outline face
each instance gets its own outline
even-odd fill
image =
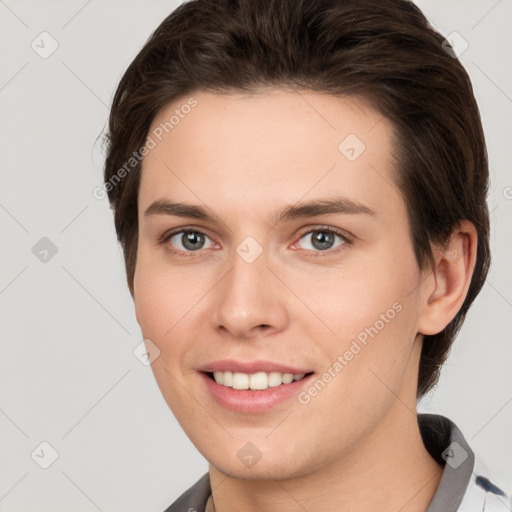
[[[193,94],[194,108],[184,108],[189,97],[172,102],[156,116],[149,133],[155,144],[144,159],[138,200],[139,236],[134,291],[136,314],[143,336],[161,351],[151,366],[165,400],[190,439],[209,462],[224,473],[243,478],[295,477],[325,466],[364,443],[396,405],[398,395],[415,406],[417,355],[421,273],[415,260],[404,202],[393,180],[392,127],[386,119],[356,99],[334,97],[314,92],[271,89],[251,95],[223,95],[202,91]],[[181,113],[167,133],[160,128],[177,110]]]

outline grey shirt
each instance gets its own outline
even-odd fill
[[[475,458],[475,454],[469,446],[461,432],[453,422],[444,416],[419,413],[418,422],[423,441],[427,450],[436,461],[444,467],[443,473],[437,491],[425,512],[510,512],[512,505],[512,498],[490,480],[482,463]],[[191,487],[186,491],[163,512],[204,512],[208,498],[211,492],[209,474],[206,473]]]

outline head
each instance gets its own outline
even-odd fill
[[[152,367],[164,397],[192,441],[209,460],[215,459],[210,446],[239,446],[242,440],[258,439],[258,447],[267,454],[278,446],[284,458],[295,457],[297,475],[303,467],[321,464],[353,444],[391,410],[398,394],[419,399],[432,388],[467,312],[484,283],[489,266],[488,171],[485,144],[479,114],[469,79],[462,65],[442,48],[443,37],[432,29],[416,6],[404,0],[383,0],[376,10],[372,1],[226,1],[187,1],[162,22],[125,72],[115,95],[110,116],[105,181],[125,259],[127,280],[143,335],[161,350]],[[279,406],[264,414],[241,414],[206,403],[200,369],[212,361],[226,358],[246,361],[266,359],[314,372],[314,380],[329,380],[295,402],[293,425],[284,424],[271,437],[263,436],[290,410]],[[329,450],[318,449],[314,434],[341,423],[345,430],[330,429]],[[309,201],[343,198],[336,214],[324,204],[296,209]],[[367,418],[365,426],[347,424],[346,418]],[[230,471],[230,462],[219,454],[214,462]],[[310,423],[302,439],[294,425]],[[269,470],[280,461],[267,455]],[[314,413],[333,409],[337,411],[328,417]]]

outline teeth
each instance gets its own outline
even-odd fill
[[[222,380],[223,380],[222,384],[226,386],[231,387],[233,386],[233,373],[231,372],[219,372],[217,373],[223,374]]]
[[[267,389],[269,384],[269,380],[268,375],[264,372],[258,372],[260,373],[251,374],[249,377],[249,388],[253,390],[262,390]],[[246,389],[248,388],[243,388]]]
[[[239,390],[264,390],[270,387],[275,387],[302,379],[305,375],[304,373],[298,374],[275,372],[260,372],[252,374],[247,374],[239,372],[230,372],[214,371],[213,376],[216,383]]]
[[[247,374],[235,372],[234,374],[233,372],[233,381],[232,385],[233,389],[243,390],[249,388],[249,375]]]
[[[270,372],[268,378],[268,383],[269,387],[274,387],[278,386],[282,384],[282,374],[279,372]]]
[[[285,373],[287,374],[283,374],[282,379],[283,384],[288,384],[292,382],[294,378],[294,376],[293,374]]]

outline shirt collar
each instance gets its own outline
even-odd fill
[[[472,477],[475,460],[475,456],[458,427],[446,417],[439,415],[419,413],[418,420],[420,431],[425,447],[432,457],[440,464],[444,466],[443,474],[435,494],[426,512],[454,512],[458,510]]]

